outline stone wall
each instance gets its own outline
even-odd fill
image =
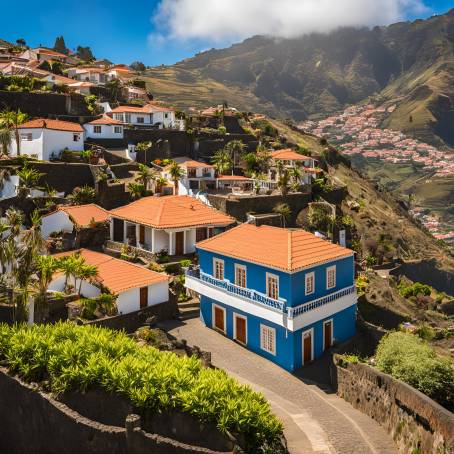
[[[130,193],[126,191],[126,186],[124,182],[116,183],[100,182],[97,186],[97,200],[99,205],[108,210],[110,210],[127,204],[131,202],[130,197]]]
[[[234,217],[241,222],[247,221],[247,213],[255,213],[259,214],[272,213],[275,206],[281,203],[285,203],[289,205],[292,213],[291,218],[287,225],[291,227],[295,225],[296,218],[299,212],[306,207],[311,200],[311,195],[302,193],[292,193],[284,197],[280,195],[271,195],[235,196],[231,195],[229,196],[209,194],[208,198],[213,207],[221,211]]]
[[[392,435],[401,453],[454,453],[454,414],[450,412],[420,392],[410,386],[391,377],[365,364],[347,364],[340,366],[340,358],[335,354],[332,364],[332,375],[337,383],[332,383],[337,389],[337,394],[346,400],[354,407],[374,419]]]
[[[148,453],[159,454],[215,454],[220,452],[187,444],[153,433],[147,433],[140,428],[140,417],[131,415],[127,416],[123,427],[104,424],[82,415],[65,404],[56,400],[48,394],[39,391],[36,386],[27,384],[7,374],[6,369],[0,368],[0,408],[10,410],[0,412],[0,452],[11,454],[78,454],[82,453],[99,454],[144,454]],[[79,405],[84,396],[80,394]],[[233,452],[225,450],[221,452]]]

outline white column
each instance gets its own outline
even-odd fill
[[[124,221],[123,238],[123,243],[126,244],[127,244],[127,223],[128,222]]]
[[[171,232],[168,232],[169,238],[169,255],[174,255],[173,246],[173,232],[169,231]]]
[[[184,242],[183,253],[186,254],[187,252],[187,237],[188,231],[186,230],[184,230]]]
[[[110,232],[110,240],[113,241],[114,239],[114,226],[113,228],[114,222],[114,218],[110,218],[109,222]]]
[[[136,224],[136,247],[139,247],[140,233],[140,225],[138,224]]]
[[[158,251],[156,250],[155,241],[155,229],[153,228],[151,228],[151,236],[152,240],[151,249],[152,253],[157,253]]]

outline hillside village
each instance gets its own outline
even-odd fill
[[[335,452],[395,452],[417,448],[417,452],[448,452],[453,446],[453,260],[448,237],[434,237],[421,227],[417,212],[398,203],[390,194],[354,171],[347,157],[353,154],[395,162],[415,161],[438,178],[454,174],[453,156],[395,131],[379,128],[381,115],[394,107],[356,106],[320,122],[307,121],[294,130],[259,113],[243,112],[225,102],[203,108],[175,108],[147,89],[141,77],[144,64],[125,65],[95,59],[89,48],[67,49],[59,36],[55,48],[30,48],[21,40],[14,44],[0,40],[0,357],[6,388],[33,394],[30,383],[45,396],[29,434],[5,436],[4,447],[22,446],[28,439],[44,453],[43,435],[49,432],[42,408],[47,408],[69,434],[50,442],[50,452],[117,452],[259,453],[318,452],[334,445]],[[392,397],[393,416],[380,414],[365,396],[376,392],[373,402],[380,401],[385,381],[411,409],[403,415],[397,396]],[[417,353],[426,374],[434,374],[436,384],[430,388],[409,365]],[[423,225],[438,234],[437,219],[423,218]],[[319,438],[315,440],[306,425],[315,418]],[[321,417],[334,409],[340,414],[328,422]],[[398,374],[388,364],[394,361],[407,372]],[[23,408],[38,408],[41,403],[29,401]],[[336,435],[341,426],[346,439]],[[63,450],[65,436],[72,441]]]

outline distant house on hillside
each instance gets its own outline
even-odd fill
[[[79,252],[87,264],[96,266],[99,275],[92,283],[83,279],[81,289],[82,297],[91,298],[99,296],[102,288],[117,296],[116,305],[119,314],[124,314],[169,301],[169,279],[166,275],[152,271],[142,266],[109,256],[109,255],[85,249],[56,254],[55,257],[59,258]],[[65,276],[61,273],[56,273],[49,287],[50,291],[60,292],[64,290],[65,282]],[[70,278],[69,284],[78,290],[80,281]]]
[[[98,119],[92,121],[83,125],[86,135],[86,139],[123,139],[124,135],[124,127],[121,122],[110,117],[106,115]]]
[[[88,82],[92,83],[96,85],[100,85],[105,84],[108,80],[105,69],[95,66],[76,66],[68,69],[68,77],[76,80],[82,82]]]
[[[179,195],[190,195],[206,188],[215,188],[215,170],[212,165],[201,162],[195,161],[187,157],[177,157],[172,159],[178,163],[180,167],[184,170],[184,176],[179,181]],[[170,166],[168,166],[163,169],[162,174],[168,181],[172,180],[169,170]]]
[[[110,211],[111,240],[157,254],[164,249],[170,255],[182,255],[195,252],[195,242],[211,237],[222,231],[228,226],[234,223],[235,219],[221,212],[209,207],[198,200],[188,196],[164,196],[160,197],[150,196],[138,200],[127,205]]]
[[[205,325],[238,342],[254,352],[291,371],[309,363],[320,356],[334,344],[343,342],[355,334],[357,296],[354,283],[354,252],[302,230],[290,230],[277,227],[243,224],[197,244],[200,267],[188,270],[185,280],[186,287],[200,294],[200,316]]]
[[[59,156],[62,151],[66,148],[75,151],[82,151],[84,148],[84,130],[80,124],[71,122],[48,119],[38,118],[26,122],[18,127],[20,139],[20,153],[26,155],[34,157],[40,160],[49,160],[54,156]],[[17,155],[16,141],[14,139],[10,146],[9,154],[14,156]]]
[[[29,49],[25,50],[20,56],[29,60],[37,60],[42,63],[44,61],[59,61],[65,63],[71,58],[66,55],[47,48],[37,47],[39,48]]]
[[[49,238],[53,233],[60,232],[72,233],[76,230],[86,229],[91,227],[94,222],[95,224],[109,221],[108,220],[109,212],[95,204],[88,204],[75,206],[65,205],[60,206],[54,211],[43,216],[41,222],[41,230],[42,234],[45,239]]]
[[[135,126],[150,127],[152,126],[160,128],[170,128],[175,127],[175,113],[172,109],[156,105],[156,104],[149,103],[142,106],[120,106],[113,109],[109,113],[114,119],[126,124],[130,124]]]

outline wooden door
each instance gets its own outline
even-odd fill
[[[312,361],[312,336],[311,332],[306,332],[305,334],[304,332],[303,345],[303,356],[304,354],[303,360],[303,364],[305,365]]]
[[[330,348],[332,344],[332,321],[327,321],[329,322],[325,322],[324,327],[324,348],[325,350]]]
[[[142,287],[144,288],[140,288],[140,308],[144,308],[148,306],[148,287]]]
[[[224,312],[220,307],[214,306],[214,325],[215,327],[223,332],[225,332],[225,327]]]
[[[184,232],[176,232],[175,238],[176,236],[175,249],[175,255],[183,255],[184,253]]]
[[[235,339],[243,344],[246,344],[246,319],[242,317],[236,316],[235,319],[235,329],[236,335]]]
[[[139,243],[142,245],[146,244],[145,243],[145,226],[141,225],[139,227]]]
[[[114,218],[113,221],[113,241],[119,242],[123,243],[124,239],[124,221],[121,219]]]
[[[205,227],[201,227],[203,228],[197,228],[196,231],[196,242],[199,242],[204,240],[207,239],[207,228]]]

